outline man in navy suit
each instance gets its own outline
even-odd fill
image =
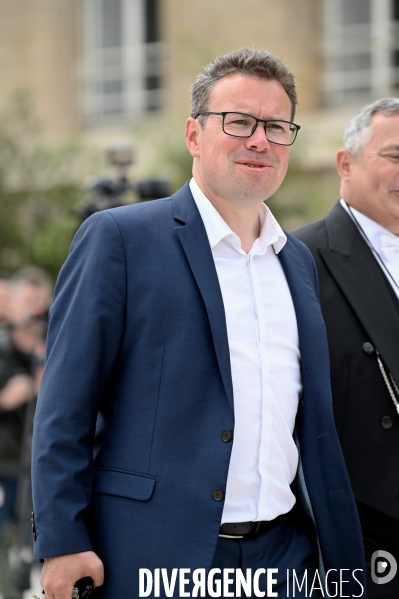
[[[34,424],[33,473],[35,557],[45,559],[41,580],[48,599],[69,599],[75,580],[91,575],[99,597],[180,596],[238,596],[244,579],[246,596],[323,596],[321,588],[347,596],[362,596],[363,552],[356,510],[333,422],[325,331],[318,304],[315,268],[309,251],[300,242],[285,234],[263,202],[279,188],[287,171],[290,149],[299,128],[293,121],[297,101],[294,78],[282,62],[265,51],[246,49],[217,57],[196,80],[192,89],[192,106],[186,129],[186,142],[193,159],[193,179],[170,198],[101,212],[88,219],[77,233],[68,258],[60,274],[51,311],[46,366]]]

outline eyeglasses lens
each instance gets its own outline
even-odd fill
[[[257,122],[255,118],[248,115],[237,113],[227,113],[224,118],[224,131],[226,134],[238,137],[250,137],[254,132]],[[295,139],[296,133],[296,128],[289,123],[275,120],[277,121],[268,121],[266,124],[266,137],[271,142],[284,145],[291,145]]]

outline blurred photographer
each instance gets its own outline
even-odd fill
[[[8,315],[9,297],[9,286],[10,288],[9,279],[9,275],[2,272],[0,275],[0,327],[7,322]]]
[[[27,267],[17,272],[8,281],[8,299],[5,303],[6,309],[5,319],[0,326],[0,550],[4,551],[6,543],[7,523],[17,518],[16,507],[19,467],[25,422],[26,408],[29,401],[37,396],[42,372],[45,347],[45,333],[48,309],[52,293],[52,284],[46,273],[37,267]],[[0,580],[4,586],[3,579],[4,575],[0,571]]]

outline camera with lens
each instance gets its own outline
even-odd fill
[[[107,154],[108,161],[118,169],[118,176],[114,177],[107,175],[92,177],[86,182],[83,198],[77,205],[76,211],[83,221],[96,212],[124,205],[126,193],[131,192],[135,193],[139,201],[146,201],[170,196],[168,180],[161,178],[145,179],[134,182],[128,180],[127,171],[134,162],[134,152],[132,144],[127,141],[119,141],[108,145]]]

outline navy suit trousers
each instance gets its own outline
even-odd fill
[[[302,509],[295,506],[291,512],[276,519],[274,526],[261,535],[252,538],[235,540],[219,537],[212,567],[222,570],[219,577],[223,582],[223,571],[229,568],[241,570],[247,581],[250,577],[252,581],[251,594],[247,596],[240,584],[241,594],[236,593],[236,583],[235,572],[228,577],[234,582],[227,588],[225,584],[223,590],[234,593],[233,597],[256,597],[254,579],[256,575],[256,591],[269,596],[268,589],[281,599],[287,597],[301,598],[310,596],[314,599],[318,599],[323,596],[320,590],[320,580],[316,574],[318,553],[314,525]],[[247,569],[251,570],[249,578]]]

